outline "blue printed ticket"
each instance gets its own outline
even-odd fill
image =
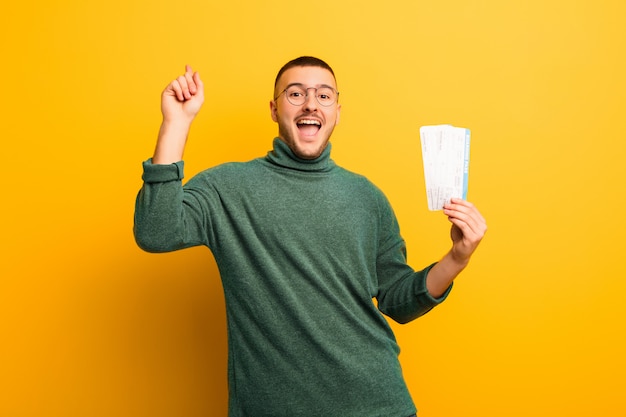
[[[457,127],[450,125],[433,125],[420,127],[421,147],[429,211],[443,210],[443,205],[449,202],[451,198],[467,199],[470,141],[470,129]]]

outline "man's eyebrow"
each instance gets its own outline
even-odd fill
[[[302,83],[290,83],[284,88],[287,89],[295,86],[305,88],[304,84]],[[310,88],[318,88],[325,87],[330,88],[334,90],[335,88],[329,85],[325,84],[320,84],[316,87],[307,87]]]

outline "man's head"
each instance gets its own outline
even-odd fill
[[[313,159],[318,157],[325,149],[335,126],[339,120],[340,106],[337,102],[338,96],[337,85],[333,70],[328,64],[318,58],[310,57],[301,57],[293,60],[284,65],[278,73],[275,81],[274,98],[270,103],[270,107],[272,119],[278,124],[279,130],[278,137],[288,145],[295,155],[303,159]]]

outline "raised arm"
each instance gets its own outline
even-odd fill
[[[161,106],[163,118],[156,147],[152,160],[143,162],[143,185],[137,196],[134,220],[134,233],[137,244],[143,249],[150,252],[165,252],[203,244],[206,240],[206,232],[201,226],[203,222],[202,212],[195,207],[191,198],[186,203],[182,184],[183,172],[182,156],[191,124],[203,103],[203,85],[199,75],[186,65],[186,72],[171,82],[162,93]]]
[[[185,73],[168,84],[161,96],[161,109],[163,118],[159,133],[156,148],[152,160],[152,164],[170,164],[182,160],[187,139],[192,122],[202,106],[204,99],[204,87],[198,73],[193,71],[188,64],[185,69]]]
[[[451,203],[444,206],[443,212],[452,224],[451,230],[452,248],[429,272],[426,279],[427,290],[434,297],[440,297],[447,289],[455,278],[467,265],[472,255],[481,241],[487,229],[486,221],[473,204],[460,199],[452,199]]]

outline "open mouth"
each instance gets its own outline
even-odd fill
[[[319,131],[321,127],[321,123],[319,120],[311,119],[303,119],[296,122],[297,126],[300,132],[307,136],[311,136],[315,135]]]

